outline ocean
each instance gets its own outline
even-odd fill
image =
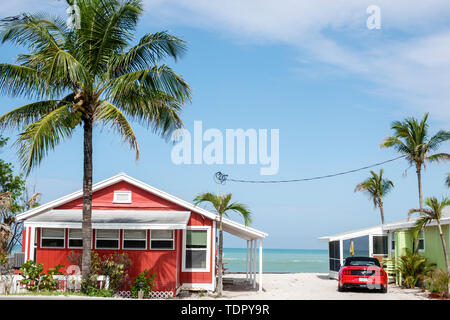
[[[263,272],[268,273],[272,272],[275,273],[328,273],[328,250],[297,249],[263,249]],[[224,267],[228,268],[227,272],[246,272],[246,248],[224,248],[224,256],[223,261],[227,263]],[[258,272],[259,255],[258,257],[259,250],[257,247],[257,254],[256,269]]]

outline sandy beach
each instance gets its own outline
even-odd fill
[[[263,293],[246,288],[241,284],[224,284],[224,290],[223,299],[262,300],[365,300],[422,300],[427,299],[425,294],[419,289],[403,289],[391,284],[386,294],[364,290],[354,290],[341,293],[337,291],[337,281],[333,279],[329,279],[327,274],[319,273],[295,273],[291,274],[263,274]],[[204,296],[195,294],[186,298],[203,299],[215,298],[213,294],[208,294]],[[245,274],[227,274],[225,279],[245,279]],[[239,283],[239,280],[235,282]]]

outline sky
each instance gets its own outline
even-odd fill
[[[428,111],[431,135],[450,126],[450,2],[443,0],[418,1],[414,0],[324,0],[316,1],[230,0],[226,1],[202,0],[145,0],[145,11],[136,33],[136,40],[146,33],[166,30],[186,41],[188,46],[187,54],[179,62],[166,61],[193,87],[193,102],[186,105],[182,117],[186,129],[193,132],[194,121],[202,120],[204,129],[279,129],[280,149],[278,175],[260,176],[260,165],[175,165],[171,160],[172,145],[138,124],[134,124],[141,152],[140,160],[136,163],[133,151],[120,143],[120,138],[106,129],[96,129],[94,136],[94,181],[98,182],[118,173],[123,172],[183,199],[189,201],[202,192],[232,193],[234,200],[248,204],[253,213],[253,227],[269,233],[263,247],[272,248],[326,249],[326,243],[318,241],[318,237],[381,223],[379,213],[364,194],[354,192],[355,186],[369,176],[369,170],[323,180],[283,184],[241,184],[232,182],[219,186],[213,180],[214,172],[221,171],[236,179],[257,179],[274,180],[304,178],[354,169],[396,157],[394,150],[378,148],[382,139],[391,134],[390,122],[412,116],[420,118]],[[82,138],[80,130],[72,139],[60,144],[28,177],[29,188],[41,192],[44,203],[80,189],[82,184]],[[385,214],[387,222],[405,218],[409,209],[418,206],[417,178],[414,170],[402,159],[383,166],[386,176],[393,181],[395,188],[385,199]],[[66,2],[53,0],[18,0],[0,5],[0,16],[4,17],[26,12],[42,11],[65,15]],[[444,180],[449,164],[428,164],[423,175],[424,196],[449,196]],[[365,10],[371,5],[378,5],[381,15],[381,29],[367,29],[366,22],[369,16]],[[13,63],[22,49],[0,45],[0,62]],[[23,99],[0,96],[0,111],[4,113],[27,102]],[[13,163],[20,173],[15,147],[11,146],[1,151],[0,157]],[[244,247],[246,242],[233,236],[225,236],[225,247]],[[4,132],[13,142],[16,137],[16,132]],[[441,152],[450,152],[449,143],[441,147]],[[232,219],[242,222],[238,216],[229,215]]]

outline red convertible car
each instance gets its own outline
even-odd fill
[[[349,257],[345,259],[344,266],[341,267],[339,271],[339,276],[338,291],[343,293],[346,289],[353,288],[360,288],[377,289],[384,293],[387,293],[387,275],[376,258],[364,257]]]

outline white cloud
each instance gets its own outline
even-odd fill
[[[300,61],[318,62],[330,65],[372,81],[378,85],[378,93],[400,99],[408,110],[412,109],[419,112],[430,111],[435,118],[450,123],[450,58],[450,30],[445,27],[450,16],[450,2],[446,0],[413,1],[409,0],[331,0],[311,1],[287,0],[283,1],[263,0],[230,0],[224,1],[202,0],[160,0],[158,1],[146,1],[148,11],[152,18],[174,23],[218,30],[239,42],[243,41],[259,43],[263,41],[282,43],[298,48]],[[373,3],[381,7],[382,23],[382,30],[367,30],[366,25],[367,14],[365,9]]]

